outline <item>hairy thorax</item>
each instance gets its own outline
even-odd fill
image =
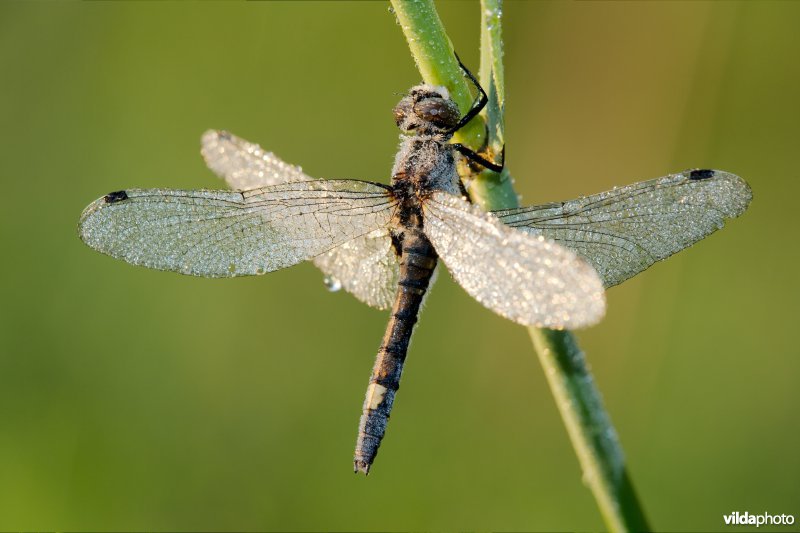
[[[420,135],[411,137],[403,137],[396,157],[392,175],[392,183],[395,188],[406,191],[421,199],[436,190],[440,190],[459,195],[458,178],[456,170],[453,149],[441,135]]]

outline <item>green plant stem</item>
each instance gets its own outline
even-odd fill
[[[649,527],[628,475],[622,450],[582,352],[571,332],[531,328],[529,332],[583,472],[583,480],[594,496],[609,531],[645,531]],[[427,83],[445,86],[461,109],[468,109],[471,99],[467,82],[461,73],[453,54],[453,48],[431,0],[392,0],[392,4],[423,79]],[[483,115],[484,121],[473,120],[469,128],[457,141],[476,148],[486,147],[496,158],[504,143],[503,114],[505,101],[502,61],[501,0],[482,0],[481,55],[480,82],[487,91],[490,101]],[[504,169],[501,174],[485,171],[469,180],[469,191],[473,200],[487,210],[516,207],[518,202],[508,170]],[[481,131],[476,134],[475,124]]]
[[[502,0],[481,0],[481,57],[479,75],[479,81],[489,97],[489,101],[482,115],[485,119],[488,150],[495,160],[502,157],[505,144],[504,131],[504,110],[505,104],[502,29],[501,23],[502,9]],[[513,188],[513,181],[506,166],[500,174],[486,169],[469,181],[470,196],[487,211],[518,207],[518,196]]]
[[[610,531],[646,531],[650,529],[637,496],[628,475],[623,452],[615,430],[605,409],[599,391],[596,387],[584,355],[572,332],[531,328],[529,332],[553,395],[582,469],[583,481],[592,492],[606,525]]]

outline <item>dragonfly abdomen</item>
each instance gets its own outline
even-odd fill
[[[387,328],[378,352],[363,407],[354,459],[354,470],[368,473],[383,438],[400,380],[413,329],[417,321],[421,306],[434,272],[438,256],[419,226],[409,228],[403,233],[400,262],[400,274],[396,296]]]

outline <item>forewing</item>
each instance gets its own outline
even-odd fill
[[[594,270],[574,253],[542,237],[531,236],[503,225],[493,216],[457,197],[443,192],[435,192],[424,204],[424,231],[456,281],[472,296],[488,308],[501,315],[522,324],[553,328],[578,328],[594,324],[602,318],[605,310],[603,284]]]
[[[226,277],[260,274],[286,267],[321,254],[340,244],[385,227],[390,221],[394,204],[385,187],[372,183],[349,180],[317,180],[269,187],[247,191],[187,191],[160,189],[119,191],[98,199],[86,208],[79,222],[79,235],[91,248],[136,265],[206,277]]]
[[[752,197],[750,187],[739,177],[723,171],[694,170],[634,184],[566,202],[493,212],[503,223],[533,235],[543,236],[571,249],[586,259],[599,273],[606,287],[616,285],[723,227],[725,219],[737,217],[745,211]]]
[[[339,285],[365,303],[379,309],[388,309],[393,303],[399,277],[399,259],[392,246],[390,235],[386,227],[361,236],[342,244],[315,258],[314,262],[329,278],[331,286]]]
[[[227,182],[232,189],[245,190],[294,182],[309,181],[313,179],[303,173],[300,167],[286,163],[270,152],[265,151],[258,145],[244,140],[225,131],[209,130],[203,135],[201,152],[208,167]]]

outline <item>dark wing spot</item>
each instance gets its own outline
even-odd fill
[[[708,179],[712,178],[715,174],[714,170],[702,169],[696,169],[691,171],[689,175],[689,179],[694,180],[701,180]]]
[[[128,199],[128,194],[124,191],[118,191],[107,194],[104,198],[105,202],[109,204],[120,202]]]

